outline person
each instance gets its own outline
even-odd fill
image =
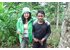
[[[17,34],[19,34],[20,47],[23,48],[30,47],[28,45],[32,43],[32,26],[33,20],[36,20],[32,18],[31,15],[30,9],[28,7],[24,7],[22,11],[22,15],[18,20],[16,25],[17,29]]]
[[[34,22],[33,23],[33,48],[46,48],[46,46],[47,48],[46,41],[49,36],[51,32],[51,30],[50,23],[46,20],[44,20],[45,15],[44,11],[40,10],[37,12],[37,18],[38,20]]]

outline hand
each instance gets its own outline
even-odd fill
[[[36,38],[34,38],[35,43],[36,42],[38,42],[40,41]]]
[[[41,42],[43,42],[45,39],[46,38],[42,38]]]
[[[17,32],[17,34],[20,34],[20,32]]]
[[[20,33],[21,32],[17,32],[18,35],[19,33],[20,38],[24,38],[23,37]]]

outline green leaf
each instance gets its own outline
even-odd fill
[[[3,11],[3,2],[0,2],[0,13],[4,12]]]

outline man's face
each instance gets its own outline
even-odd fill
[[[43,21],[44,15],[40,13],[38,13],[37,17],[39,21]]]
[[[24,14],[24,18],[27,18],[25,19],[29,18],[29,13],[27,12],[25,13]]]

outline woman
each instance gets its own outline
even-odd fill
[[[22,17],[19,18],[17,22],[17,32],[19,35],[19,39],[21,48],[29,47],[27,46],[29,45],[27,44],[32,43],[32,23],[34,19],[31,17],[31,13],[29,8],[28,7],[24,7],[22,13]]]

